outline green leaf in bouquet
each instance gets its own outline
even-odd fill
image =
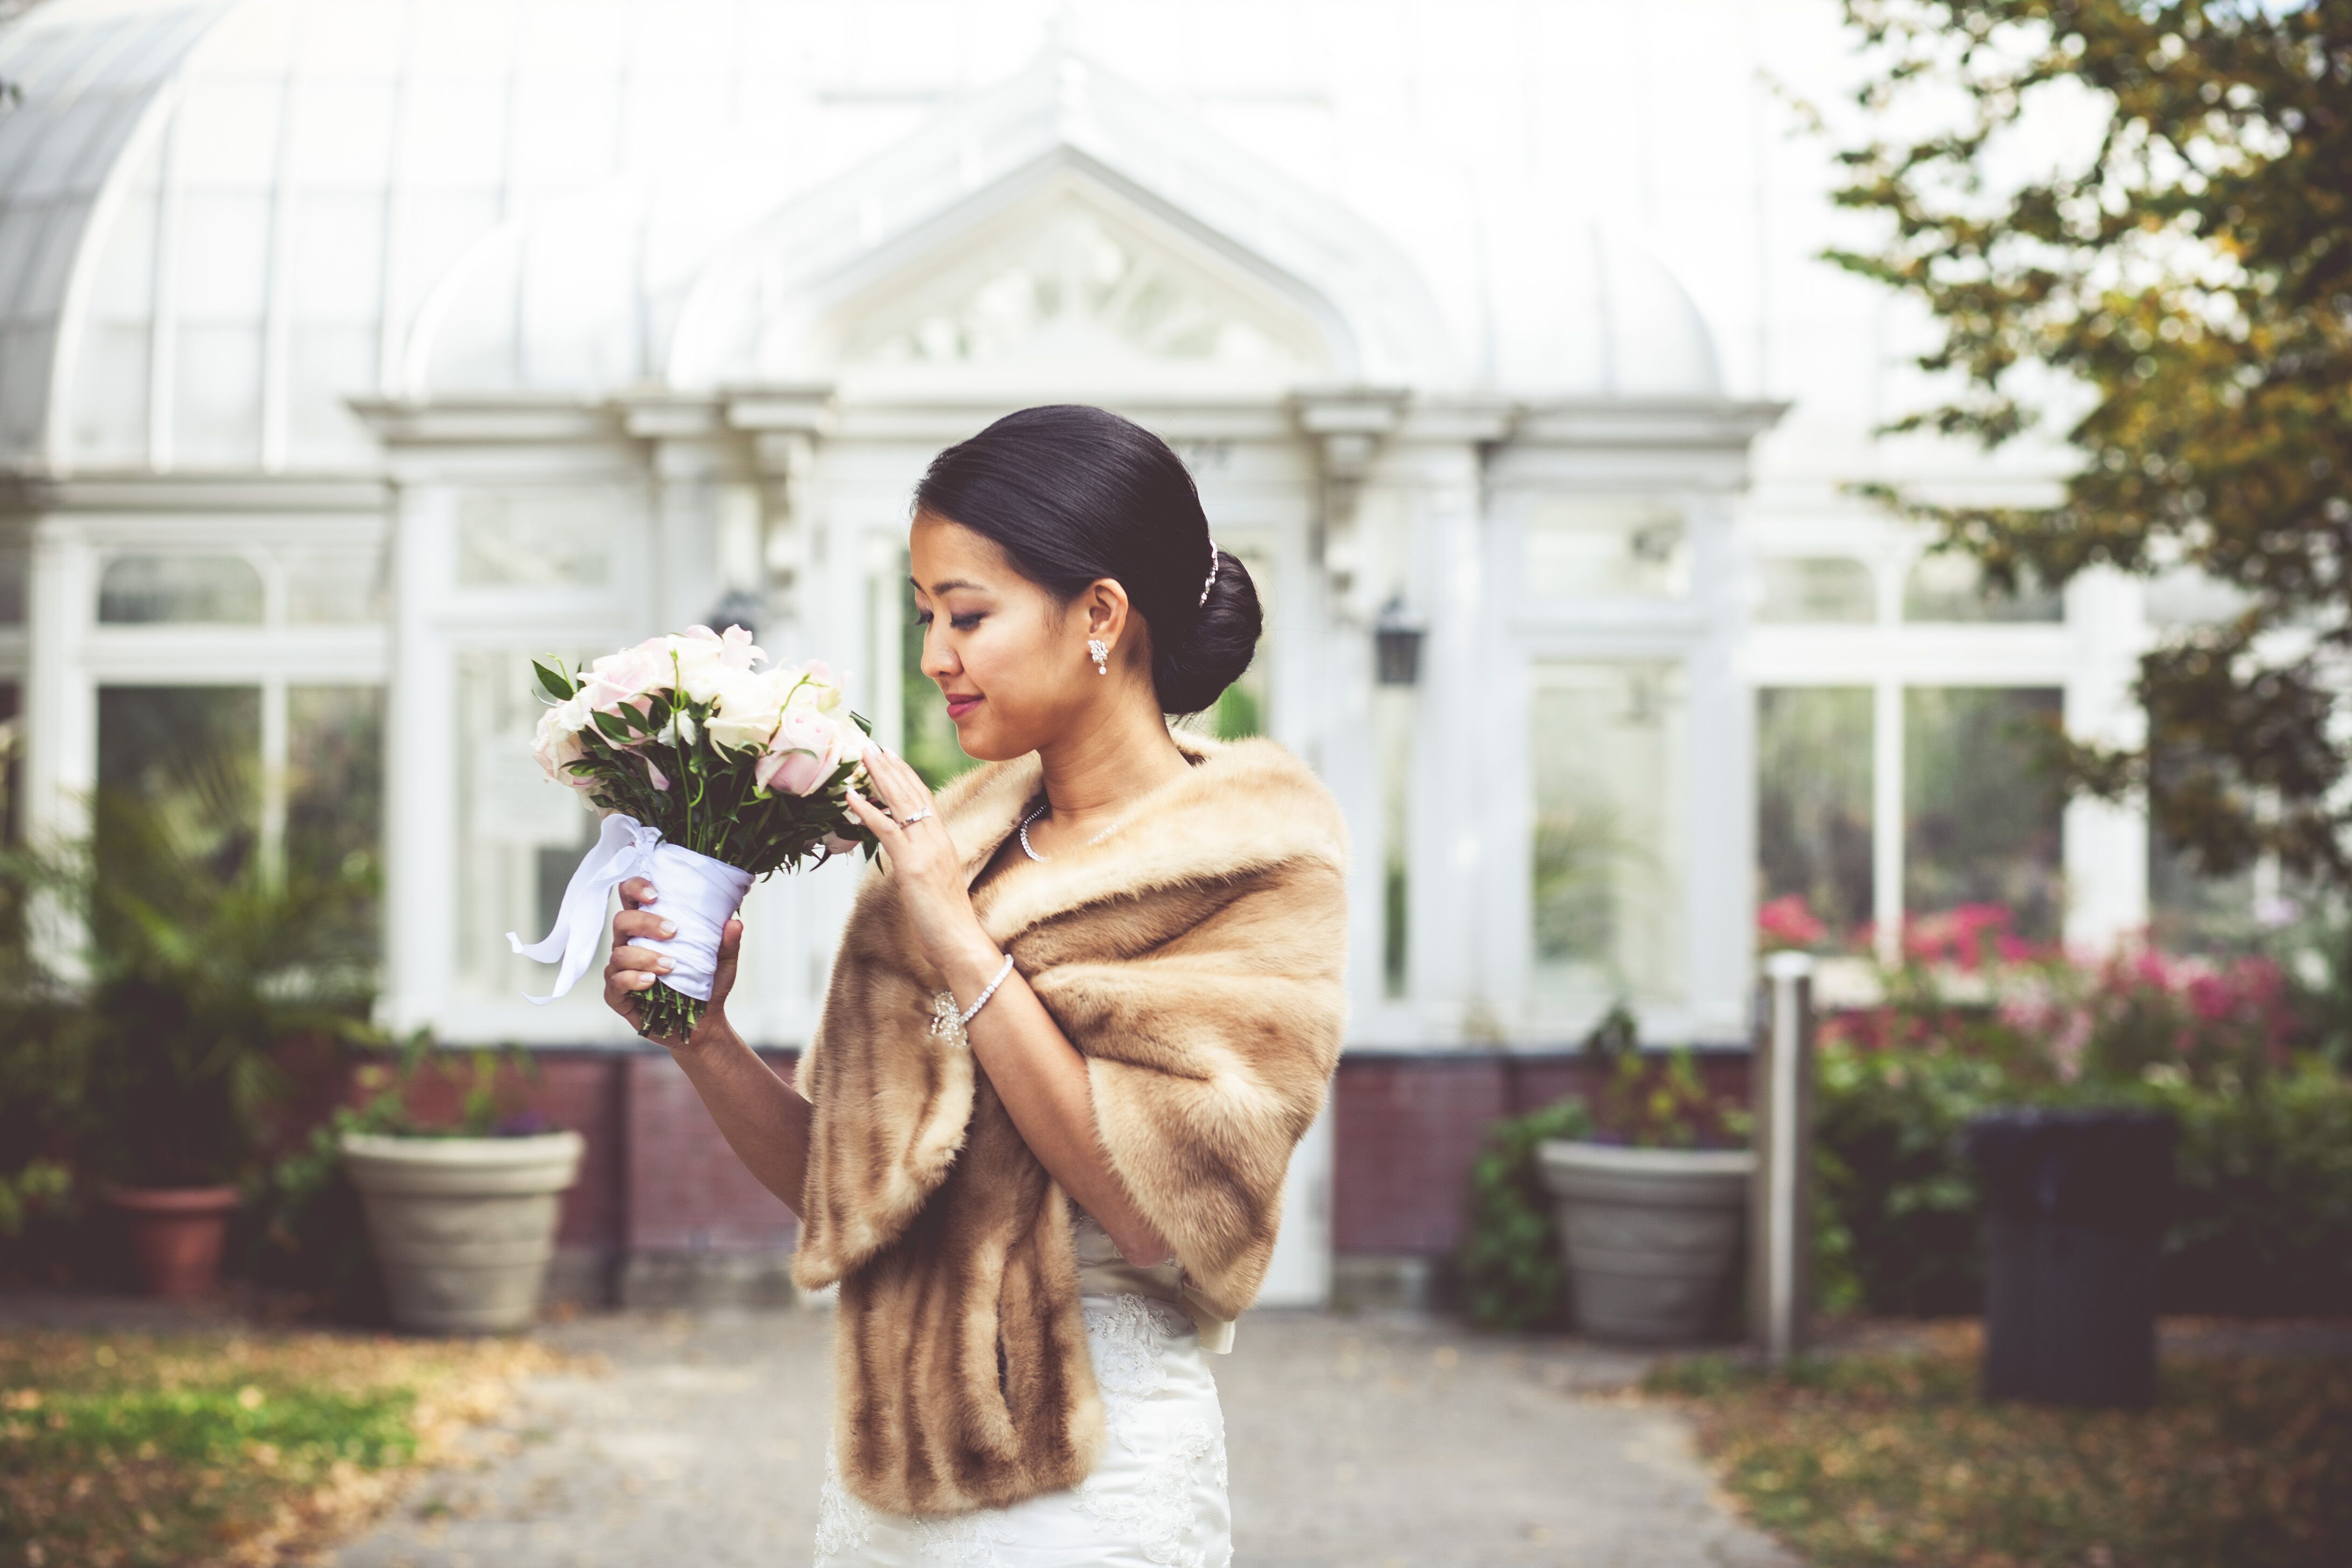
[[[592,713],[591,717],[599,732],[616,746],[627,744],[631,739],[630,730],[622,717],[598,710]],[[621,714],[633,716],[632,710],[624,708]]]
[[[541,687],[558,701],[569,700],[578,690],[578,684],[563,668],[560,659],[551,664],[533,659],[532,668]]]

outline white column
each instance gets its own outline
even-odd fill
[[[393,679],[388,683],[384,775],[385,832],[384,986],[377,1009],[383,1026],[400,1033],[437,1022],[456,961],[458,900],[458,710],[452,641],[438,623],[453,573],[454,490],[404,484],[393,492],[390,555]]]
[[[2070,736],[2109,746],[2129,748],[2144,743],[2147,720],[2130,691],[2139,656],[2148,643],[2141,582],[2104,569],[2084,574],[2070,584],[2066,597],[2067,624],[2078,648],[2064,689],[2064,721]],[[2147,925],[2148,918],[2148,822],[2144,802],[2112,803],[2075,797],[2066,805],[2062,834],[2066,895],[2063,931],[2067,946],[2101,953]]]
[[[719,518],[720,486],[728,475],[725,453],[709,440],[661,439],[655,454],[653,563],[656,578],[653,601],[659,609],[658,628],[667,632],[709,619],[724,594]]]
[[[1756,789],[1753,696],[1736,666],[1745,619],[1727,507],[1717,498],[1698,498],[1688,506],[1695,602],[1704,610],[1705,633],[1689,656],[1685,750],[1688,860],[1684,870],[1687,990],[1693,1034],[1701,1040],[1732,1042],[1745,1037],[1748,994],[1754,971],[1754,894]]]
[[[1874,675],[1873,740],[1873,911],[1878,961],[1889,966],[1900,961],[1904,907],[1906,824],[1904,689],[1901,678],[1883,660]],[[1914,556],[1906,554],[1882,559],[1875,563],[1879,625],[1883,632],[1900,626],[1904,582]]]
[[[25,688],[24,824],[27,841],[36,844],[79,838],[88,831],[86,799],[96,784],[96,706],[94,687],[82,666],[81,650],[94,615],[96,557],[79,527],[67,518],[41,518],[33,530],[27,586],[27,666]]]
[[[1409,993],[1426,1037],[1496,1037],[1503,1022],[1483,955],[1505,934],[1489,929],[1478,876],[1486,856],[1505,852],[1491,816],[1475,804],[1485,789],[1465,789],[1465,782],[1481,772],[1486,726],[1473,694],[1480,690],[1487,604],[1479,525],[1481,471],[1478,451],[1467,443],[1413,444],[1399,451],[1400,480],[1407,486],[1408,547],[1417,610],[1425,619],[1407,823]]]
[[[1881,670],[1874,687],[1873,762],[1873,918],[1875,925],[1877,957],[1889,965],[1900,961],[1905,872],[1904,688],[1898,677]]]

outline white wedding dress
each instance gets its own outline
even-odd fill
[[[1009,1507],[953,1515],[911,1516],[883,1513],[855,1499],[841,1483],[835,1455],[829,1449],[815,1545],[816,1568],[1229,1568],[1232,1559],[1223,1422],[1200,1328],[1184,1305],[1178,1265],[1144,1269],[1125,1263],[1100,1226],[1072,1205],[1089,1351],[1105,1408],[1107,1437],[1100,1463],[1077,1487],[1029,1499]],[[1209,1318],[1205,1325],[1220,1349],[1230,1343],[1230,1327]]]

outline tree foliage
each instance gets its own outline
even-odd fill
[[[2142,658],[2136,689],[2150,723],[2141,746],[2058,742],[2071,784],[2110,798],[2146,791],[2158,828],[2218,875],[2273,853],[2291,869],[2340,889],[2352,879],[2346,846],[2352,742],[2338,710],[2352,648],[2352,1],[1843,0],[1870,66],[1856,97],[1882,134],[1840,153],[1839,205],[1886,219],[1885,243],[1829,258],[1925,305],[1940,339],[1918,362],[1949,395],[1895,426],[2005,444],[2056,405],[2083,410],[2063,435],[2079,459],[2054,506],[1956,506],[1910,493],[1894,498],[1983,563],[1991,584],[2056,584],[2102,563],[2138,574],[2191,568],[2229,589],[2236,609],[2227,618],[2168,636]]]

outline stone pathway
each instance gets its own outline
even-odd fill
[[[1642,1359],[1567,1342],[1497,1342],[1417,1317],[1263,1311],[1242,1323],[1235,1353],[1215,1363],[1228,1426],[1238,1568],[1486,1568],[1515,1564],[1614,1568],[1794,1568],[1793,1561],[1717,1504],[1676,1416],[1615,1395],[1642,1370]],[[546,1330],[548,1342],[605,1367],[532,1383],[501,1427],[482,1435],[483,1468],[426,1477],[391,1518],[334,1558],[336,1568],[626,1568],[677,1563],[701,1568],[788,1568],[809,1563],[827,1430],[829,1313],[790,1311],[597,1316]]]

